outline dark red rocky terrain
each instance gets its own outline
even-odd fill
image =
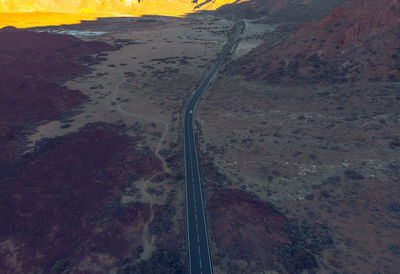
[[[272,265],[272,261],[264,261],[273,258],[273,247],[285,243],[289,241],[287,235],[282,235],[283,228],[289,221],[270,204],[260,202],[254,197],[245,192],[237,191],[222,191],[215,194],[211,199],[212,203],[209,208],[211,216],[213,235],[220,246],[231,256],[237,259],[251,259],[267,264]]]
[[[268,31],[256,37],[264,43],[225,67],[226,74],[214,81],[199,112],[198,133],[202,155],[202,173],[209,210],[210,235],[214,267],[230,273],[251,273],[275,271],[281,273],[329,273],[397,273],[399,268],[399,201],[398,197],[399,165],[399,134],[400,32],[400,1],[348,0],[334,7],[318,8],[321,12],[314,17],[303,11],[304,6],[315,10],[317,2],[328,4],[328,1],[288,1],[272,7],[273,1],[250,1],[239,4],[253,10],[265,6],[264,13],[226,13],[241,18],[255,18],[247,21],[247,28],[240,37],[245,41],[245,33],[259,23],[267,24]]]
[[[214,194],[209,201],[209,210],[211,226],[211,238],[217,243],[213,255],[218,265],[223,264],[224,257],[229,260],[247,263],[246,270],[252,272],[262,271],[262,269],[267,269],[290,273],[300,273],[304,270],[316,268],[318,264],[313,254],[317,254],[333,243],[326,226],[306,223],[297,224],[283,215],[270,203],[261,201],[255,196],[244,191],[224,189]],[[231,273],[240,272],[242,267],[239,262],[236,266],[226,265],[224,269]]]
[[[88,67],[83,65],[82,61],[89,61],[93,58],[84,57],[97,52],[114,49],[109,44],[94,42],[85,42],[72,36],[43,33],[37,33],[6,28],[0,31],[0,148],[2,152],[0,156],[0,171],[7,165],[13,162],[21,153],[21,145],[23,141],[23,130],[41,121],[57,119],[67,110],[77,106],[88,98],[80,92],[57,85],[61,82],[88,71]]]
[[[217,10],[217,14],[230,18],[241,19],[256,19],[260,22],[275,24],[291,24],[298,25],[299,23],[310,22],[328,15],[333,8],[343,3],[346,0],[253,0],[249,1],[244,1],[240,3],[227,4],[221,7]]]
[[[262,17],[270,13],[274,9],[278,9],[284,7],[288,5],[288,0],[257,0],[255,1],[247,1],[240,3],[228,4],[221,7],[216,12],[222,15],[228,15],[241,18],[253,19]]]
[[[382,0],[378,1],[364,0],[354,0],[336,8],[326,17],[315,22],[304,24],[288,37],[275,45],[268,40],[253,51],[247,56],[237,61],[230,70],[235,73],[243,75],[247,79],[267,80],[271,83],[283,82],[302,82],[315,83],[323,81],[328,82],[342,82],[362,80],[371,81],[400,81],[400,20],[400,3],[396,0]]]
[[[99,61],[89,55],[114,48],[102,42],[85,42],[71,36],[28,32],[8,28],[0,31],[0,155],[0,253],[0,268],[2,273],[59,273],[63,272],[86,273],[100,273],[130,269],[133,264],[138,270],[153,268],[166,274],[171,268],[184,269],[180,254],[171,251],[170,239],[176,239],[176,235],[171,231],[171,209],[140,202],[122,203],[121,198],[126,189],[135,189],[135,181],[148,178],[162,170],[160,161],[149,149],[141,138],[125,134],[126,127],[100,123],[88,124],[76,132],[52,139],[45,139],[36,144],[33,152],[27,153],[27,142],[25,138],[37,125],[48,120],[61,119],[88,98],[80,92],[61,86],[62,82],[90,71],[86,65]],[[160,237],[157,252],[140,261],[144,248],[144,237],[150,237],[150,232]],[[174,240],[176,244],[182,245],[182,241]]]
[[[140,234],[145,223],[150,221],[150,206],[146,204],[135,204],[124,206],[120,204],[120,196],[126,185],[127,178],[146,178],[160,170],[160,161],[152,154],[137,150],[135,138],[121,134],[122,128],[104,124],[88,124],[78,132],[42,142],[34,153],[28,155],[19,163],[14,175],[2,180],[0,215],[0,255],[0,268],[9,273],[35,273],[48,273],[56,268],[65,269],[95,270],[98,265],[102,271],[109,269],[120,261],[126,259],[135,260],[142,251]]]

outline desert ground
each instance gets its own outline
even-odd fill
[[[88,41],[93,40],[106,42],[117,47],[118,50],[92,56],[96,61],[90,67],[92,71],[88,75],[64,83],[68,88],[81,91],[89,97],[89,101],[72,112],[68,118],[47,122],[37,128],[37,132],[28,137],[32,145],[44,138],[52,138],[73,132],[86,124],[100,121],[126,125],[132,133],[142,135],[144,140],[162,161],[165,172],[171,173],[166,160],[181,150],[181,121],[184,104],[221,49],[233,24],[228,21],[216,19],[210,16],[197,18],[181,19],[165,17],[152,17],[137,19],[107,19],[105,24],[97,23],[90,27],[83,25],[63,27],[61,31],[57,28],[39,30],[74,34]],[[164,204],[167,192],[158,181],[155,185],[149,180],[137,185],[143,192],[139,201]],[[164,195],[149,195],[146,190],[157,188],[157,192],[163,192]],[[122,201],[131,201],[135,197],[123,196]],[[184,202],[179,198],[179,203]]]
[[[29,137],[32,145],[42,138],[50,138],[71,132],[90,122],[101,121],[116,123],[125,123],[130,126],[140,122],[143,132],[147,133],[146,139],[157,152],[168,148],[173,143],[177,143],[179,132],[181,110],[185,101],[210,66],[222,47],[233,24],[227,21],[214,19],[214,17],[183,19],[178,19],[166,17],[148,17],[141,19],[108,19],[106,23],[87,23],[92,26],[81,25],[64,27],[60,30],[54,29],[44,29],[49,32],[71,33],[87,40],[104,41],[119,48],[118,50],[100,54],[92,57],[97,61],[90,65],[92,72],[84,77],[64,83],[66,87],[79,90],[90,98],[88,103],[80,106],[79,113],[67,121],[51,121],[38,127],[37,132]],[[80,27],[86,31],[79,31]]]
[[[52,184],[76,179],[77,187],[85,197],[77,198],[93,202],[96,187],[91,195],[84,182],[88,181],[108,180],[107,196],[99,195],[99,203],[107,209],[100,209],[94,204],[94,211],[82,211],[82,222],[86,223],[95,210],[105,210],[105,215],[98,213],[95,218],[101,218],[89,226],[92,239],[84,239],[85,232],[75,238],[87,252],[83,254],[73,249],[67,254],[58,247],[53,256],[43,254],[47,248],[33,250],[44,255],[40,259],[29,261],[27,257],[21,261],[17,254],[23,249],[30,250],[11,237],[1,243],[1,250],[9,260],[0,263],[10,271],[34,271],[40,269],[41,263],[47,270],[107,271],[111,273],[130,272],[164,273],[170,271],[186,271],[187,257],[185,230],[185,205],[182,130],[182,117],[185,104],[217,57],[225,43],[233,26],[233,22],[207,15],[194,15],[183,18],[149,16],[138,18],[113,18],[73,25],[29,29],[34,32],[72,35],[86,42],[104,42],[114,47],[80,59],[80,63],[90,68],[89,72],[67,81],[57,80],[67,91],[82,94],[79,100],[85,102],[73,108],[65,108],[61,115],[47,116],[23,130],[23,137],[18,145],[22,158],[15,161],[28,170],[38,169],[36,177],[47,177],[40,180],[44,190],[53,188]],[[11,187],[13,182],[25,182],[29,173],[19,171],[4,179],[10,184],[10,196],[17,195]],[[92,242],[105,243],[114,238],[116,244],[130,246],[123,251],[116,252],[114,244],[101,248]],[[38,205],[31,214],[54,214],[41,212],[43,208]],[[49,162],[51,173],[37,167]],[[51,198],[40,192],[43,205]],[[68,239],[56,233],[59,243]],[[64,199],[76,199],[69,196],[60,199],[60,208]],[[29,196],[19,196],[22,204]],[[21,230],[18,235],[28,236]],[[97,223],[97,229],[91,226]],[[60,210],[57,205],[53,210]],[[78,176],[79,171],[85,175]]]
[[[269,204],[288,219],[286,223],[272,239],[291,245],[295,242],[302,242],[301,246],[291,247],[290,255],[300,249],[314,254],[319,273],[364,273],[377,272],[394,273],[400,266],[397,259],[399,246],[398,191],[400,103],[398,93],[399,83],[362,83],[307,85],[280,84],[274,85],[244,80],[240,77],[220,73],[203,97],[199,107],[199,114],[196,120],[198,130],[206,197],[210,208],[211,235],[216,273],[223,273],[227,270],[238,272],[274,270],[278,271],[301,272],[302,267],[290,269],[284,259],[287,254],[278,249],[271,251],[271,262],[267,263],[263,253],[254,253],[253,249],[266,250],[261,236],[255,241],[255,233],[263,234],[262,218],[271,215],[256,214]],[[236,248],[222,233],[239,233],[237,241],[254,243],[251,247],[242,246],[242,253],[230,251]],[[239,203],[232,205],[220,194],[232,190],[237,194],[225,194],[229,197],[236,195]],[[216,207],[216,199],[221,199],[220,206],[225,203],[225,210]],[[291,235],[292,230],[300,231],[301,237]],[[231,231],[223,230],[224,226],[237,227]],[[275,225],[283,222],[281,217],[276,217]],[[247,198],[249,193],[259,198]],[[254,254],[246,258],[247,253]]]
[[[0,156],[0,180],[5,190],[0,192],[4,214],[0,214],[0,265],[10,273],[20,272],[163,273],[187,273],[187,262],[182,121],[185,105],[220,53],[234,25],[233,21],[203,13],[180,18],[149,16],[138,18],[111,18],[71,25],[28,29],[36,33],[68,34],[82,39],[85,43],[61,36],[51,41],[59,48],[61,59],[51,51],[53,45],[40,45],[52,53],[40,55],[38,68],[37,60],[20,71],[20,52],[0,51],[0,60],[17,60],[12,68],[1,66],[0,86],[19,93],[0,92],[3,114],[0,120],[0,144],[6,153]],[[370,71],[344,63],[341,71],[319,69],[332,64],[326,56],[335,61],[340,48],[336,40],[325,44],[325,38],[345,32],[355,39],[354,32],[346,32],[346,24],[335,22],[336,18],[355,19],[340,8],[326,21],[336,29],[318,29],[318,19],[329,14],[329,10],[343,1],[308,1],[270,1],[242,2],[242,6],[252,6],[255,19],[245,19],[245,26],[232,52],[205,92],[196,110],[195,124],[214,273],[397,273],[399,269],[400,239],[399,224],[400,108],[399,83],[394,76],[361,81],[356,77],[358,72],[373,73],[379,56],[359,45],[359,54],[349,56],[351,62],[360,65],[371,56]],[[56,43],[74,44],[81,52],[98,52],[85,57]],[[22,101],[19,95],[32,91],[35,100]],[[78,64],[66,61],[66,56],[79,57]],[[387,74],[383,62],[377,72]],[[303,42],[295,36],[311,35]],[[325,47],[316,54],[312,51],[316,46]],[[232,6],[233,14],[242,12]],[[310,2],[319,2],[309,10]],[[224,18],[236,18],[230,12]],[[364,41],[381,41],[375,37]],[[399,60],[397,54],[388,59]]]

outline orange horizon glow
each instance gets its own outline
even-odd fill
[[[0,29],[4,27],[10,26],[18,28],[25,28],[45,26],[53,26],[67,24],[77,24],[84,20],[95,20],[102,17],[140,17],[146,15],[152,15],[182,17],[190,13],[194,13],[203,10],[214,10],[223,5],[237,2],[234,0],[214,0],[207,3],[196,9],[195,7],[203,1],[201,0],[196,4],[192,3],[191,0],[143,0],[139,3],[135,0],[73,0],[0,0]]]

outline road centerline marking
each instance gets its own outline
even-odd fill
[[[229,53],[233,45],[233,42],[237,37],[243,24],[242,22],[235,26],[235,30],[229,40],[225,45],[217,61],[208,73],[203,81],[198,88],[194,92],[185,111],[183,119],[184,149],[186,185],[187,229],[187,238],[189,249],[189,270],[191,274],[198,273],[203,273],[202,266],[202,259],[206,260],[204,272],[207,274],[213,274],[211,260],[210,249],[208,241],[207,225],[206,220],[201,178],[200,177],[199,165],[194,128],[194,112],[198,101],[217,71],[219,67]],[[191,252],[191,239],[194,239],[193,218],[193,204],[194,206],[195,223],[197,234],[198,257]],[[203,221],[201,224],[201,231],[199,231],[198,218],[198,212]],[[200,234],[201,233],[202,243],[207,246],[200,248]],[[194,172],[198,173],[197,174],[198,181],[195,185],[195,179]],[[199,212],[197,211],[197,198],[200,202]],[[190,187],[192,187],[193,197],[189,196]],[[199,269],[195,263],[199,259]],[[190,204],[189,198],[192,200]],[[191,180],[192,185],[189,184]]]

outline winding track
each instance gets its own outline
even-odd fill
[[[166,163],[164,159],[159,153],[162,144],[168,132],[169,126],[168,128],[168,123],[162,120],[157,119],[153,117],[149,117],[141,115],[137,113],[129,112],[125,110],[121,107],[120,103],[117,99],[119,90],[121,85],[126,82],[126,78],[121,70],[120,75],[121,80],[117,83],[114,89],[112,96],[112,100],[116,105],[119,112],[128,116],[134,117],[138,119],[151,121],[154,122],[159,123],[163,125],[164,129],[163,133],[156,148],[155,153],[158,158],[159,158],[161,162],[163,167],[163,171],[154,175],[151,179],[155,176],[160,174],[164,172],[164,171],[169,173],[171,172]]]
[[[193,118],[196,105],[202,94],[210,82],[221,64],[229,53],[244,23],[236,24],[234,32],[228,42],[225,46],[215,65],[211,69],[197,90],[193,94],[187,107],[184,114],[183,132],[184,138],[184,148],[186,183],[186,205],[187,225],[188,251],[190,273],[194,274],[201,273],[213,273],[208,238],[204,202],[202,192],[202,186],[199,169],[194,129],[194,120]]]

